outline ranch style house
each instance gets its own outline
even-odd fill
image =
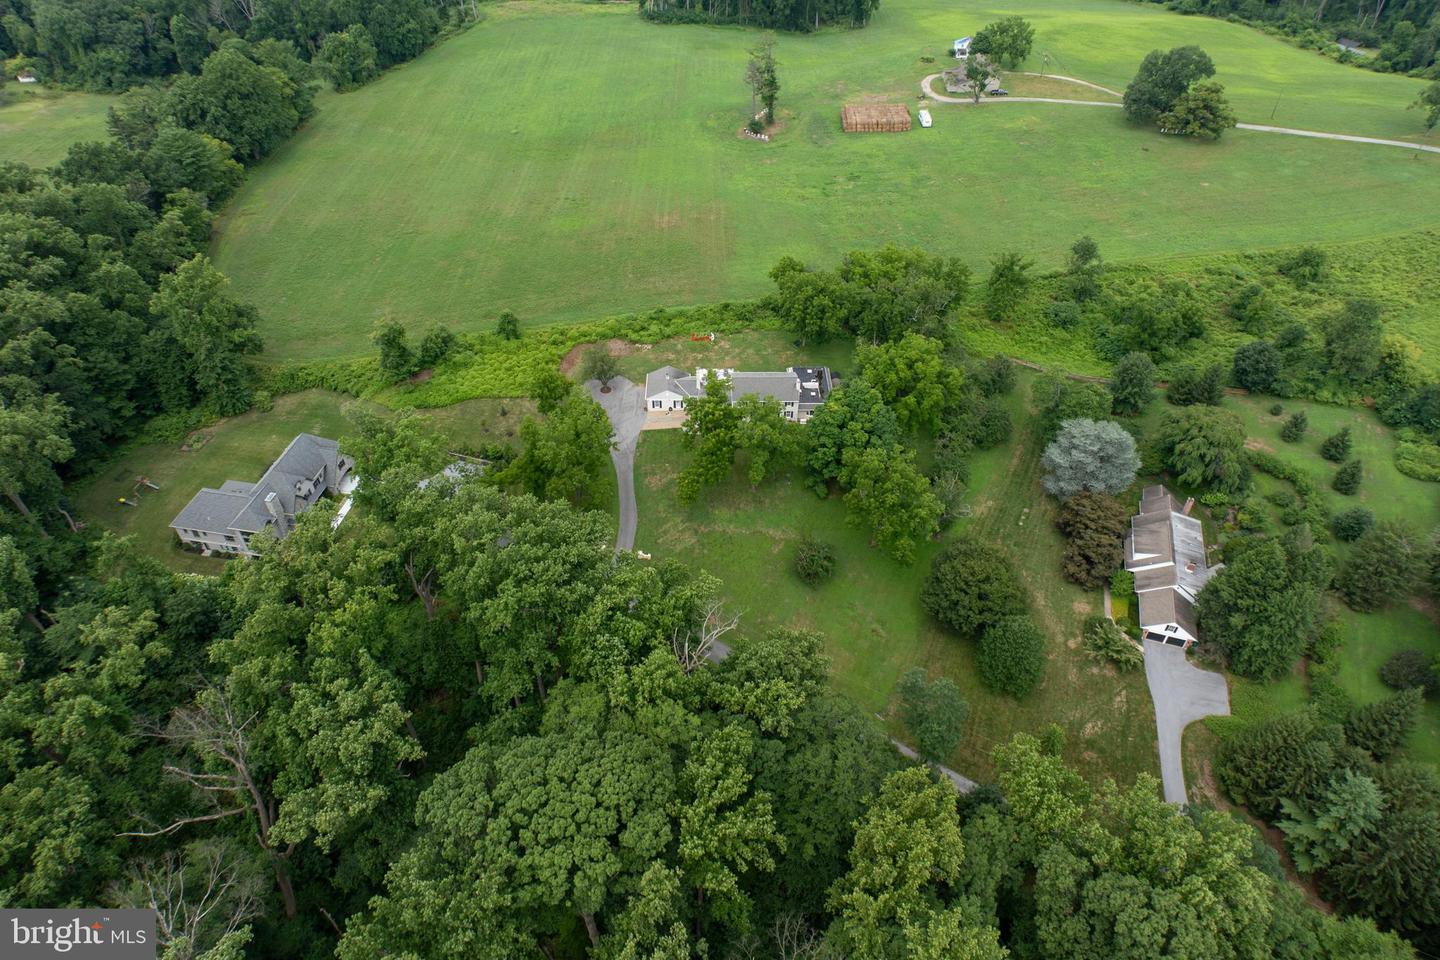
[[[1143,489],[1139,511],[1132,519],[1124,547],[1124,567],[1133,573],[1138,601],[1138,620],[1145,639],[1187,647],[1198,638],[1194,603],[1201,589],[1223,565],[1207,566],[1202,522],[1189,515],[1193,500],[1181,508],[1163,485],[1155,485]]]
[[[730,384],[729,398],[732,404],[742,396],[753,395],[772,398],[780,402],[785,418],[804,423],[828,397],[833,387],[831,372],[827,367],[791,367],[783,371],[749,372],[720,368],[712,369],[700,368],[692,375],[671,365],[653,371],[647,375],[645,389],[647,413],[662,414],[683,410],[686,399],[704,395],[706,382],[712,377],[729,380]]]
[[[227,479],[219,489],[202,488],[170,524],[181,542],[208,555],[215,553],[248,556],[257,555],[250,542],[258,532],[272,526],[278,539],[292,531],[297,516],[315,504],[322,496],[349,492],[354,486],[353,459],[339,452],[337,441],[307,433],[298,435],[255,483]]]

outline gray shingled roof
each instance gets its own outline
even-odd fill
[[[662,392],[674,389],[673,384],[674,380],[691,376],[687,372],[672,366],[664,366],[648,373],[646,377],[645,385],[647,397]]]
[[[202,488],[172,521],[171,526],[184,529],[214,532],[221,532],[230,528],[234,518],[245,506],[249,499],[248,495],[209,488]]]
[[[742,396],[755,395],[786,401],[798,402],[800,395],[799,380],[795,373],[789,371],[767,372],[737,372],[731,375],[731,399],[736,399]]]

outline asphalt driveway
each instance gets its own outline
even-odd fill
[[[1189,663],[1182,648],[1147,640],[1143,644],[1146,675],[1155,709],[1164,798],[1167,802],[1181,804],[1187,802],[1181,747],[1183,730],[1192,722],[1213,715],[1229,715],[1228,687],[1223,676],[1196,668]]]
[[[600,382],[592,380],[585,383],[594,399],[606,412],[612,425],[614,446],[610,452],[616,473],[619,505],[619,521],[615,547],[617,551],[633,549],[637,522],[637,514],[634,484],[634,458],[639,437],[647,416],[644,404],[644,388],[623,377],[615,377],[608,393],[602,392]]]

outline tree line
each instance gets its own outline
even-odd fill
[[[1433,76],[1437,47],[1440,43],[1440,7],[1432,0],[1418,0],[1392,5],[1383,0],[1371,0],[1355,4],[1337,4],[1324,0],[1281,0],[1259,4],[1250,0],[1151,0],[1185,14],[1200,14],[1244,22],[1293,38],[1302,45],[1383,72],[1406,72]],[[1342,37],[1376,49],[1374,57],[1341,50],[1335,42]]]
[[[272,0],[219,0],[209,5],[166,0],[154,4],[125,0],[6,0],[0,4],[0,52],[11,74],[29,68],[43,80],[91,90],[119,92],[143,83],[169,77],[200,74],[208,57],[236,39],[256,44],[275,40],[304,62],[312,63],[344,90],[372,78],[377,71],[415,57],[434,41],[446,23],[458,24],[474,17],[474,2],[436,0],[295,0],[281,4]]]
[[[806,32],[830,25],[840,25],[859,28],[867,25],[879,5],[879,0],[638,0],[638,13],[646,19],[664,23],[738,24],[769,29]]]

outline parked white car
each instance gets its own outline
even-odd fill
[[[933,122],[931,115],[928,110],[923,109],[918,111],[918,117],[919,123],[922,128],[930,128]]]

